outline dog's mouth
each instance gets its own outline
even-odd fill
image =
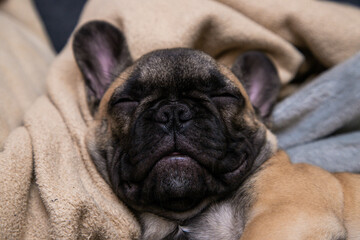
[[[147,176],[140,184],[127,182],[122,184],[123,186],[124,193],[130,200],[137,198],[145,205],[152,205],[159,206],[165,210],[178,211],[185,211],[194,207],[204,198],[207,192],[206,189],[207,184],[205,181],[207,173],[199,164],[198,162],[188,155],[175,151],[173,151],[160,158],[153,166],[150,170]]]
[[[170,151],[163,155],[156,161],[148,172],[147,176],[143,181],[135,183],[133,182],[122,182],[123,195],[129,204],[137,202],[136,206],[148,206],[153,206],[157,209],[162,209],[163,211],[184,212],[195,208],[208,199],[221,195],[229,191],[229,186],[223,181],[226,179],[220,179],[216,177],[209,171],[208,166],[203,166],[200,161],[188,153],[177,151]],[[238,166],[236,170],[230,172],[235,175],[245,167],[246,163]],[[232,178],[236,178],[236,176],[229,176]]]
[[[197,161],[187,155],[182,154],[178,152],[174,152],[169,155],[165,156],[158,161],[150,172],[148,179],[145,184],[152,190],[152,197],[157,205],[161,205],[166,209],[170,210],[183,211],[193,208],[206,193],[205,182],[206,174],[203,169],[198,163]],[[153,184],[154,181],[157,184]]]

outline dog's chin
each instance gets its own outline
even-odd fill
[[[149,172],[145,179],[140,183],[126,183],[122,184],[120,196],[131,207],[135,210],[142,212],[144,211],[149,212],[166,217],[174,219],[185,219],[192,216],[200,211],[217,198],[209,190],[209,184],[213,183],[213,178],[208,171],[195,160],[189,156],[177,153],[173,153],[159,159]]]
[[[169,156],[164,157],[159,161],[155,165],[144,183],[144,187],[149,194],[150,192],[150,197],[155,202],[153,203],[160,206],[166,210],[175,211],[186,211],[195,207],[201,200],[205,198],[207,192],[206,187],[206,181],[207,175],[204,169],[194,160],[190,156],[173,154]]]
[[[144,180],[141,184],[129,183],[124,184],[123,191],[124,197],[126,198],[127,202],[134,203],[133,200],[140,195],[142,205],[147,208],[156,208],[160,211],[183,212],[193,209],[202,201],[206,198],[207,190],[207,186],[206,179],[208,178],[206,170],[201,167],[195,160],[188,156],[177,153],[173,153],[169,155],[162,157],[152,168]]]
[[[205,166],[201,165],[199,160],[193,158],[188,155],[174,152],[160,158],[152,167],[141,182],[135,182],[121,181],[118,195],[132,208],[140,212],[150,212],[165,217],[178,220],[183,220],[191,217],[197,214],[211,203],[229,194],[237,188],[246,168],[246,161],[240,161],[243,163],[235,169],[225,174],[214,174],[210,166]]]

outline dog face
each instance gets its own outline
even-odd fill
[[[135,210],[148,212],[174,219],[186,219],[196,214],[212,202],[224,198],[238,189],[244,179],[273,152],[275,145],[270,133],[259,119],[267,117],[275,100],[279,84],[275,68],[265,56],[257,52],[251,52],[240,56],[235,63],[232,71],[216,63],[214,59],[202,52],[183,48],[159,50],[146,54],[133,64],[125,39],[120,31],[108,23],[96,21],[85,24],[75,35],[73,45],[75,58],[85,80],[89,105],[95,121],[90,128],[87,138],[88,150],[98,170],[110,185],[119,198]],[[266,89],[263,82],[272,87]]]

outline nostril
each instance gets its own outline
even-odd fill
[[[188,108],[186,109],[179,109],[178,112],[178,117],[179,121],[184,122],[191,120],[192,116],[192,115],[189,109]]]
[[[155,122],[162,124],[166,124],[172,121],[173,115],[173,110],[171,106],[167,104],[165,104],[158,109],[154,111],[154,118]]]
[[[170,116],[169,112],[165,111],[161,111],[163,112],[160,112],[156,115],[158,115],[156,120],[158,121],[156,122],[162,123],[166,123],[170,121]]]

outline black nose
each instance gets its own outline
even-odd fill
[[[173,102],[169,103],[167,103],[159,107],[159,108],[155,114],[155,121],[162,124],[167,125],[171,125],[173,124],[178,127],[178,126],[182,126],[187,122],[191,120],[193,116],[189,107],[189,106],[183,103]]]

